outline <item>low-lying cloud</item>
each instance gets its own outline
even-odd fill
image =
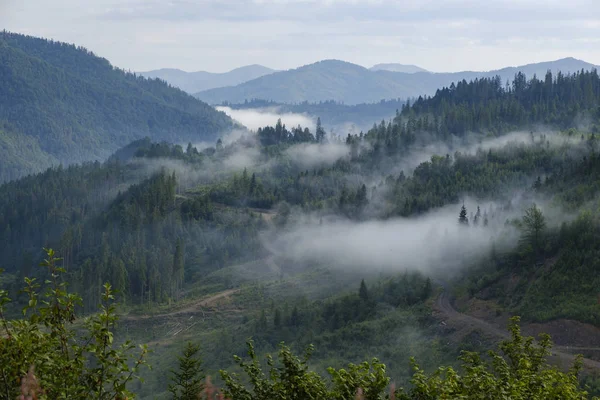
[[[307,127],[313,132],[315,128],[315,121],[310,117],[302,114],[281,112],[277,107],[267,108],[245,109],[238,110],[223,106],[220,106],[215,108],[225,113],[248,128],[255,131],[266,126],[275,126],[278,119],[281,119],[283,124],[290,128],[298,126]]]
[[[340,143],[328,143],[324,144],[306,143],[296,145],[292,146],[285,151],[285,153],[295,165],[297,165],[303,168],[314,168],[332,164],[341,158],[349,155],[349,148],[347,145]]]
[[[467,227],[458,223],[459,205],[450,205],[417,218],[399,218],[382,221],[376,220],[357,222],[336,218],[318,220],[309,218],[301,222],[295,223],[289,228],[273,237],[266,235],[264,239],[265,247],[275,253],[296,260],[323,262],[331,267],[372,272],[414,270],[422,271],[426,273],[439,272],[452,272],[464,265],[490,253],[493,242],[498,250],[515,244],[518,236],[514,227],[505,225],[506,218],[519,217],[523,211],[519,208],[504,212],[496,203],[481,204],[481,217],[477,226],[472,223]],[[483,212],[488,212],[488,226],[483,226]],[[470,211],[475,211],[477,207],[473,201]]]

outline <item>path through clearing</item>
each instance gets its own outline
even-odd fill
[[[129,315],[122,318],[125,320],[138,320],[152,318],[170,317],[185,314],[191,314],[199,312],[202,312],[202,308],[206,308],[211,307],[220,300],[228,297],[238,292],[241,289],[229,289],[204,299],[198,300],[186,305],[184,308],[167,313],[162,314],[134,315]]]

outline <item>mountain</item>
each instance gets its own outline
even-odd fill
[[[450,73],[417,72],[411,73],[382,70],[373,71],[354,64],[335,60],[328,60],[287,71],[278,72],[232,87],[213,89],[197,93],[196,97],[212,104],[219,104],[224,102],[239,103],[253,99],[261,99],[284,103],[317,102],[331,100],[348,104],[373,103],[385,99],[407,98],[434,94],[437,89],[459,81],[499,75],[503,82],[513,79],[516,72],[521,71],[529,77],[534,75],[543,76],[549,69],[554,72],[573,73],[582,69],[589,70],[597,66],[572,58],[566,58],[559,60],[506,68],[490,71],[469,71]]]
[[[382,70],[394,72],[410,73],[423,72],[429,72],[422,68],[415,65],[409,65],[394,63],[383,63],[381,64],[377,64],[370,68],[371,71],[378,71]]]
[[[194,72],[188,72],[177,69],[162,69],[138,73],[141,75],[150,78],[158,78],[189,93],[194,93],[206,90],[220,87],[233,86],[270,74],[276,71],[261,65],[248,65],[230,71],[225,73],[214,73],[202,71]]]
[[[42,170],[53,164],[78,162],[105,158],[118,147],[145,136],[155,140],[169,140],[175,142],[213,140],[222,132],[233,127],[233,121],[223,113],[160,80],[153,80],[131,74],[114,67],[106,60],[81,47],[18,34],[3,32],[0,36],[0,74],[2,78],[0,94],[0,181],[13,179],[28,173]]]
[[[252,99],[263,99],[286,103],[292,103],[305,101],[314,102],[325,100],[343,101],[347,103],[373,102],[383,98],[392,98],[394,93],[404,92],[405,87],[397,84],[386,76],[389,72],[383,71],[373,72],[361,66],[338,60],[326,60],[288,71],[278,72],[236,86],[208,90],[198,93],[196,97],[213,104],[225,102],[240,103]]]

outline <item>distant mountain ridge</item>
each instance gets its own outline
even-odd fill
[[[29,173],[40,171],[54,164],[65,164],[106,158],[118,148],[134,140],[147,136],[154,140],[167,140],[173,142],[216,140],[219,135],[235,126],[233,121],[223,113],[185,93],[158,80],[150,80],[115,68],[105,59],[98,57],[85,49],[74,45],[6,32],[0,32],[0,166],[0,181],[15,179]]]
[[[549,69],[554,73],[560,71],[565,74],[583,70],[589,70],[598,67],[592,64],[572,58],[565,58],[559,60],[532,64],[489,71],[468,71],[449,73],[415,72],[411,73],[382,70],[370,70],[361,66],[338,60],[326,60],[287,71],[278,72],[252,80],[236,86],[212,89],[197,93],[196,97],[211,104],[232,103],[241,103],[246,100],[261,99],[282,103],[318,102],[332,100],[349,104],[373,103],[386,99],[408,98],[434,94],[436,90],[455,82],[499,75],[503,81],[512,80],[519,70],[529,77],[534,75],[543,76]]]
[[[372,71],[379,71],[381,70],[395,72],[411,73],[422,72],[430,72],[416,65],[410,65],[394,63],[383,63],[381,64],[377,64],[368,69]]]
[[[234,69],[228,72],[220,73],[213,73],[204,71],[188,72],[177,69],[162,69],[138,73],[141,75],[150,78],[158,78],[163,80],[174,86],[179,88],[189,93],[194,93],[220,87],[233,86],[273,73],[277,71],[261,65],[253,64]]]

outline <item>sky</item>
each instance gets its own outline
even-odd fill
[[[260,64],[276,69],[289,69],[326,59],[340,59],[369,67],[378,63],[414,64],[433,71],[489,70],[573,56],[600,65],[600,0],[278,0],[0,0],[0,28],[82,45],[119,67],[133,71],[144,71],[162,68],[177,68],[188,71],[224,72],[243,65]]]

